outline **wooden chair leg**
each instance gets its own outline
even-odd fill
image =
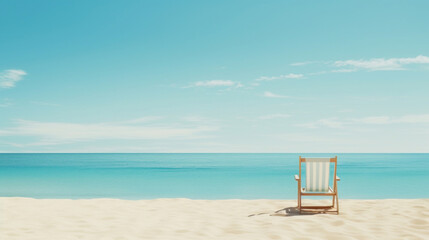
[[[337,192],[336,197],[337,210],[337,214],[339,214],[339,203],[338,198],[338,194]]]
[[[336,207],[335,206],[335,196],[332,196],[332,208]]]
[[[301,189],[301,185],[300,181],[298,181],[298,185],[297,186],[298,188],[297,197],[298,195],[297,199],[298,197],[297,202],[298,208],[301,212],[301,191],[300,187]]]

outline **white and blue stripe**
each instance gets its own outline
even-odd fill
[[[306,187],[305,192],[329,192],[329,178],[330,158],[306,158]]]

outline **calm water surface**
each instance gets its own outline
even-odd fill
[[[296,197],[297,186],[293,176],[298,173],[298,156],[318,156],[325,157],[337,155],[339,162],[337,175],[341,177],[339,188],[340,197],[354,199],[413,198],[429,198],[429,154],[347,154],[336,153],[332,154],[0,154],[0,197],[69,198],[111,198],[134,199],[169,198],[215,199],[229,199],[233,198],[248,199],[292,199]]]

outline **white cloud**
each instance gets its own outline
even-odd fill
[[[203,137],[201,133],[217,130],[218,127],[206,125],[196,125],[192,127],[160,126],[147,126],[133,124],[138,122],[132,120],[127,122],[117,123],[104,123],[84,124],[74,123],[52,122],[44,122],[21,120],[17,120],[14,127],[4,129],[0,129],[0,136],[13,136],[36,137],[39,141],[31,145],[46,145],[61,144],[80,141],[103,140],[109,140],[113,139],[118,140],[173,139],[190,139]]]
[[[338,67],[351,67],[359,69],[365,69],[374,71],[381,70],[403,70],[405,65],[414,64],[429,64],[429,57],[421,55],[413,58],[391,58],[387,59],[383,58],[375,58],[367,60],[356,60],[334,61],[334,65]]]
[[[210,80],[208,81],[200,81],[195,83],[195,86],[206,86],[210,87],[223,86],[233,86],[235,83],[233,81],[229,80]]]
[[[318,128],[322,127],[335,128],[344,128],[344,122],[339,121],[338,118],[329,118],[325,119],[321,119],[314,122],[310,122],[306,123],[296,124],[296,126],[298,126],[308,128]]]
[[[420,115],[409,115],[403,116],[395,120],[396,122],[403,123],[429,123],[429,114],[424,114]]]
[[[1,102],[0,103],[0,107],[8,107],[13,105],[12,101],[10,99],[6,98]]]
[[[291,97],[287,96],[271,93],[273,92],[266,91],[266,93],[265,91],[263,95],[264,97],[273,98],[289,98]]]
[[[420,115],[407,115],[399,117],[388,117],[386,116],[370,117],[359,119],[354,120],[361,123],[370,124],[383,124],[404,123],[429,123],[429,114],[424,114]]]
[[[376,125],[399,124],[408,124],[425,123],[429,123],[429,114],[423,114],[419,115],[406,115],[399,117],[378,116],[350,119],[339,120],[338,118],[321,119],[314,122],[311,122],[298,124],[295,126],[299,126],[307,128],[318,128],[322,127],[337,128],[343,128],[347,126],[355,125],[359,124],[372,125]]]
[[[31,104],[39,105],[44,106],[56,106],[54,107],[60,106],[59,104],[46,102],[38,101],[30,101]]]
[[[383,58],[361,59],[358,60],[354,59],[347,60],[327,61],[313,61],[293,63],[290,65],[295,66],[301,66],[315,63],[337,67],[339,69],[327,70],[323,70],[318,72],[308,73],[305,75],[319,75],[333,73],[346,73],[355,72],[360,70],[377,71],[400,70],[406,70],[406,66],[409,65],[424,64],[425,69],[429,69],[429,56],[419,55],[415,57],[401,58]],[[282,76],[276,77],[261,77],[256,80],[260,81],[265,80],[272,80],[281,78]]]
[[[316,62],[313,61],[308,61],[304,62],[298,62],[290,64],[292,66],[301,66],[311,64]]]
[[[134,124],[150,122],[162,119],[164,117],[156,116],[146,116],[148,117],[144,117],[128,120],[119,122],[119,123],[128,124]]]
[[[24,71],[22,70],[11,69],[0,72],[0,88],[10,88],[15,87],[16,82],[20,81],[27,73]]]
[[[220,88],[223,90],[230,90],[234,88],[240,88],[245,86],[242,83],[229,80],[208,80],[206,81],[200,81],[192,83],[189,85],[181,87],[184,88],[202,87],[215,88]]]
[[[193,84],[193,86],[198,87],[231,87],[233,86],[240,87],[244,86],[240,83],[239,83],[229,80],[210,80],[206,81],[199,81]]]
[[[338,70],[333,70],[330,72],[337,73],[342,73],[355,72],[358,70],[356,69],[336,69]]]
[[[339,121],[335,118],[331,118],[327,119],[322,119],[318,121],[320,125],[326,126],[332,128],[342,128],[344,127],[344,123],[340,121]]]
[[[306,75],[321,75],[331,73],[328,71],[321,71],[317,72],[309,73]]]
[[[262,76],[256,79],[256,81],[268,81],[282,79],[298,79],[303,77],[305,75],[301,74],[297,74],[291,73],[290,74],[277,76],[268,77],[266,76]]]
[[[236,83],[235,87],[238,88],[244,87],[244,85],[238,82],[239,83]]]
[[[279,118],[281,119],[288,118],[291,116],[287,114],[273,114],[269,115],[259,116],[258,119],[265,120],[277,119]]]
[[[386,124],[391,122],[391,119],[389,117],[385,116],[378,116],[374,117],[369,117],[358,119],[353,120],[356,122],[367,124]]]
[[[8,107],[12,105],[10,102],[3,102],[5,103],[0,103],[0,107]]]
[[[197,122],[195,123],[202,122],[206,122],[211,121],[213,120],[203,117],[194,115],[192,116],[187,116],[182,118],[184,121],[189,122]]]

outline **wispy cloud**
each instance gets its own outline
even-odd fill
[[[368,124],[384,124],[405,123],[413,123],[411,124],[420,123],[429,123],[429,114],[423,114],[419,115],[407,115],[399,117],[378,116],[376,117],[368,117],[360,119],[356,119],[353,121]]]
[[[290,96],[281,95],[277,94],[267,91],[266,92],[265,91],[263,95],[264,97],[273,98],[290,98]]]
[[[209,80],[205,81],[199,81],[192,84],[184,88],[195,87],[237,87],[235,88],[243,87],[243,86],[240,82],[236,82],[229,80]]]
[[[301,66],[308,65],[316,62],[312,61],[307,61],[305,62],[298,62],[290,64],[292,66]]]
[[[0,102],[0,107],[9,107],[13,105],[12,101],[8,98],[4,98],[2,102]]]
[[[375,71],[403,70],[406,70],[406,66],[420,64],[424,64],[429,67],[429,57],[423,55],[419,55],[415,57],[401,58],[382,58],[360,59],[339,60],[335,61],[312,61],[293,63],[289,65],[294,66],[302,66],[310,64],[319,64],[330,68],[334,67],[338,69],[328,69],[316,72],[310,73],[305,74],[308,75],[317,75],[333,73],[347,73],[356,72],[360,70]],[[262,80],[272,80],[268,78]]]
[[[137,124],[151,122],[163,119],[163,117],[159,116],[145,116],[147,117],[143,117],[129,120],[123,121],[118,122],[118,123],[123,124]]]
[[[283,119],[288,118],[291,116],[288,114],[271,114],[269,115],[259,116],[258,119],[263,120],[279,119]]]
[[[20,81],[27,73],[25,71],[21,70],[13,69],[8,69],[10,70],[5,70],[1,72],[0,73],[0,88],[10,88],[15,87],[16,82]]]
[[[352,118],[341,120],[338,118],[334,118],[320,119],[316,121],[298,124],[296,126],[308,128],[318,128],[322,127],[335,128],[344,128],[348,126],[360,124],[371,125],[376,125],[399,124],[410,124],[425,123],[429,123],[429,114],[422,114],[418,115],[406,115],[398,117],[380,116],[375,116],[360,118]]]
[[[391,123],[391,118],[386,116],[376,116],[374,117],[367,117],[359,119],[354,119],[349,121],[349,125],[351,123],[355,123],[372,124],[386,124]]]
[[[338,69],[330,71],[333,73],[344,73],[355,72],[358,70],[355,68],[353,69]]]
[[[282,79],[298,79],[304,77],[304,75],[303,74],[299,74],[289,73],[291,74],[276,76],[272,76],[270,77],[266,76],[262,76],[256,79],[256,81],[268,81]]]
[[[321,119],[317,120],[318,121],[304,123],[296,124],[296,126],[307,128],[318,128],[322,127],[335,128],[343,128],[344,126],[344,122],[339,121],[338,118],[329,118],[325,119]]]
[[[364,69],[373,71],[384,70],[404,70],[405,65],[414,64],[429,64],[429,57],[420,55],[416,57],[406,58],[387,58],[389,59],[381,58],[375,58],[367,60],[353,60],[335,61],[333,66],[340,67],[351,67],[357,69]],[[345,71],[352,71],[351,70],[342,70]],[[341,71],[340,69],[336,71]]]
[[[38,101],[30,101],[31,104],[39,105],[44,106],[56,106],[54,107],[60,106],[59,104],[46,102]]]
[[[189,115],[191,116],[182,117],[182,121],[183,120],[187,122],[198,123],[206,123],[211,122],[209,123],[216,122],[217,122],[217,120],[204,117],[196,115]]]
[[[210,80],[208,81],[200,81],[195,83],[195,86],[211,87],[224,86],[232,86],[236,84],[233,81],[229,80]]]
[[[53,122],[45,122],[22,120],[17,120],[14,127],[4,129],[0,129],[0,136],[13,136],[36,137],[38,141],[30,145],[52,145],[83,141],[102,140],[109,140],[114,139],[119,140],[172,139],[188,139],[204,137],[203,133],[217,130],[217,126],[197,124],[191,127],[181,127],[165,125],[155,126],[140,125],[134,124],[140,121],[132,121],[117,123],[99,123],[87,124],[75,123]]]

